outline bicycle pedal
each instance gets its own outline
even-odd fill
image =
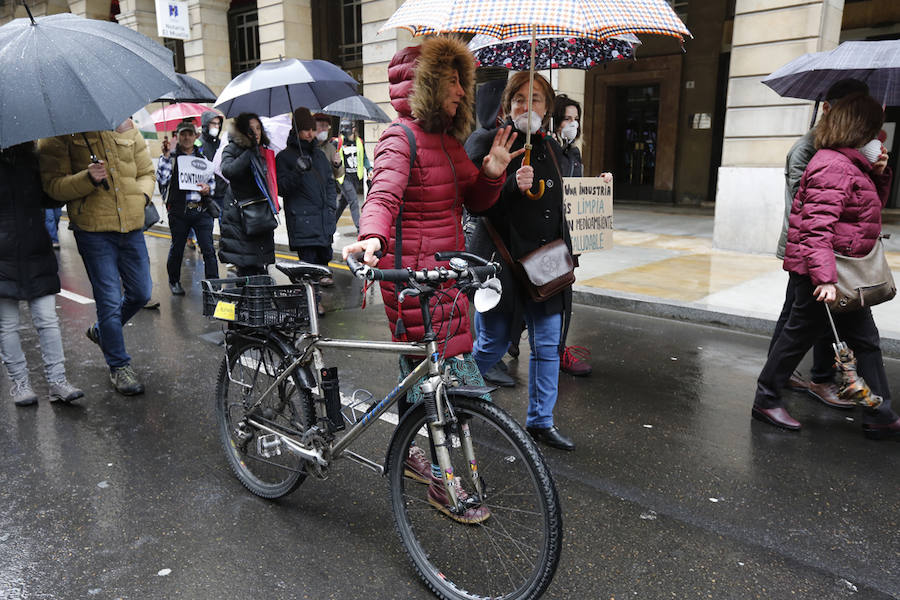
[[[282,443],[280,438],[275,434],[270,434],[268,435],[257,437],[257,451],[260,456],[264,458],[270,458],[281,455],[282,451],[281,449]]]

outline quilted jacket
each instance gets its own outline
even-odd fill
[[[873,174],[871,164],[859,151],[849,148],[841,148],[836,150],[824,149],[818,151],[809,162],[791,209],[790,222],[783,266],[785,270],[810,277],[814,285],[837,282],[834,253],[855,257],[865,256],[872,249],[881,231],[881,211],[887,200],[892,176],[887,168],[882,175]]]
[[[434,254],[439,251],[463,250],[465,246],[461,223],[463,206],[475,212],[484,211],[496,202],[505,178],[490,179],[468,159],[461,142],[469,133],[473,120],[474,78],[474,60],[463,43],[450,38],[433,38],[416,47],[404,48],[393,57],[388,70],[392,105],[398,113],[398,121],[411,129],[416,141],[415,163],[410,173],[410,146],[404,130],[398,126],[387,127],[374,152],[374,177],[361,214],[359,239],[377,237],[386,250],[378,265],[383,268],[394,268],[395,222],[402,202],[402,265],[416,269],[437,266]],[[452,334],[446,345],[446,357],[472,351],[468,311],[468,300],[464,294],[439,295],[433,315],[433,326],[441,342]],[[381,287],[386,312],[395,339],[420,340],[425,332],[417,299],[411,298],[404,303],[401,313],[407,335],[396,336],[398,310],[396,293],[393,284],[382,282]],[[466,95],[452,121],[441,108],[441,82],[453,69],[457,70]]]

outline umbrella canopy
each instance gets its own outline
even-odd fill
[[[324,60],[301,60],[290,58],[260,64],[252,70],[241,74],[229,83],[218,98],[215,106],[230,118],[244,112],[252,112],[264,117],[293,112],[294,108],[303,106],[315,111],[343,98],[356,95],[358,83],[340,68]]]
[[[900,105],[900,40],[884,40],[880,41],[858,41],[844,42],[831,51],[807,54],[790,62],[763,79],[764,83],[781,96],[811,100],[822,100],[831,85],[842,79],[853,78],[865,82],[869,87],[872,96],[886,105]]]
[[[85,131],[114,129],[135,111],[171,89],[176,82],[171,51],[136,31],[112,22],[85,19],[66,12],[46,17],[15,19],[0,28],[0,148],[39,138]]]
[[[604,39],[627,33],[637,34],[644,33],[674,36],[680,39],[691,34],[665,0],[555,0],[551,1],[507,0],[407,0],[389,19],[381,29],[400,28],[409,29],[415,36],[451,32],[486,34],[501,40],[534,33],[538,36],[568,36],[586,34],[597,39]]]
[[[200,127],[200,118],[203,113],[209,111],[220,112],[216,110],[200,104],[186,102],[182,102],[162,107],[150,114],[151,121],[155,124],[156,131],[173,131],[180,122],[185,119],[193,119],[196,126]]]
[[[535,62],[535,69],[540,70],[570,68],[586,70],[598,65],[616,60],[635,58],[633,44],[620,39],[598,40],[582,37],[572,37],[562,38],[550,37],[536,39]],[[468,44],[479,66],[495,66],[520,71],[529,69],[530,46],[531,42],[530,38],[517,38],[504,43],[484,35],[478,35]],[[494,40],[492,44],[484,43],[488,40]]]
[[[380,108],[375,103],[361,95],[357,95],[333,102],[322,109],[321,112],[349,120],[365,120],[386,123],[391,121],[391,118]]]
[[[154,100],[156,102],[214,102],[217,98],[216,94],[207,86],[199,80],[186,74],[177,73],[176,76],[179,83],[178,87]]]

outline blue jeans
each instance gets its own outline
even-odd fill
[[[525,319],[528,330],[531,353],[529,365],[529,403],[526,423],[528,427],[545,428],[553,426],[553,410],[558,396],[559,350],[562,322],[562,313],[544,314],[544,307],[527,299],[525,305]],[[475,312],[475,328],[478,333],[474,344],[473,357],[482,374],[498,362],[509,347],[511,330],[510,316],[502,313],[482,314]]]
[[[149,258],[142,230],[138,230],[127,233],[109,232],[90,232],[75,230],[74,236],[92,286],[96,308],[100,345],[108,365],[112,369],[128,365],[131,359],[125,349],[123,326],[150,300],[152,287]]]
[[[218,266],[213,243],[213,219],[204,211],[187,209],[185,213],[181,214],[170,212],[168,216],[171,238],[171,242],[167,262],[167,271],[170,285],[180,281],[185,244],[189,234],[193,228],[203,257],[205,276],[206,280],[218,278]]]
[[[62,208],[53,208],[51,209],[45,209],[45,225],[51,239],[51,243],[59,243],[58,234],[58,229]]]

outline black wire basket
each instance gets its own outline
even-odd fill
[[[295,329],[300,329],[310,326],[309,305],[305,286],[300,284],[276,285],[273,278],[267,275],[256,275],[245,277],[202,280],[203,304],[203,315],[238,325],[253,327],[288,326]]]

